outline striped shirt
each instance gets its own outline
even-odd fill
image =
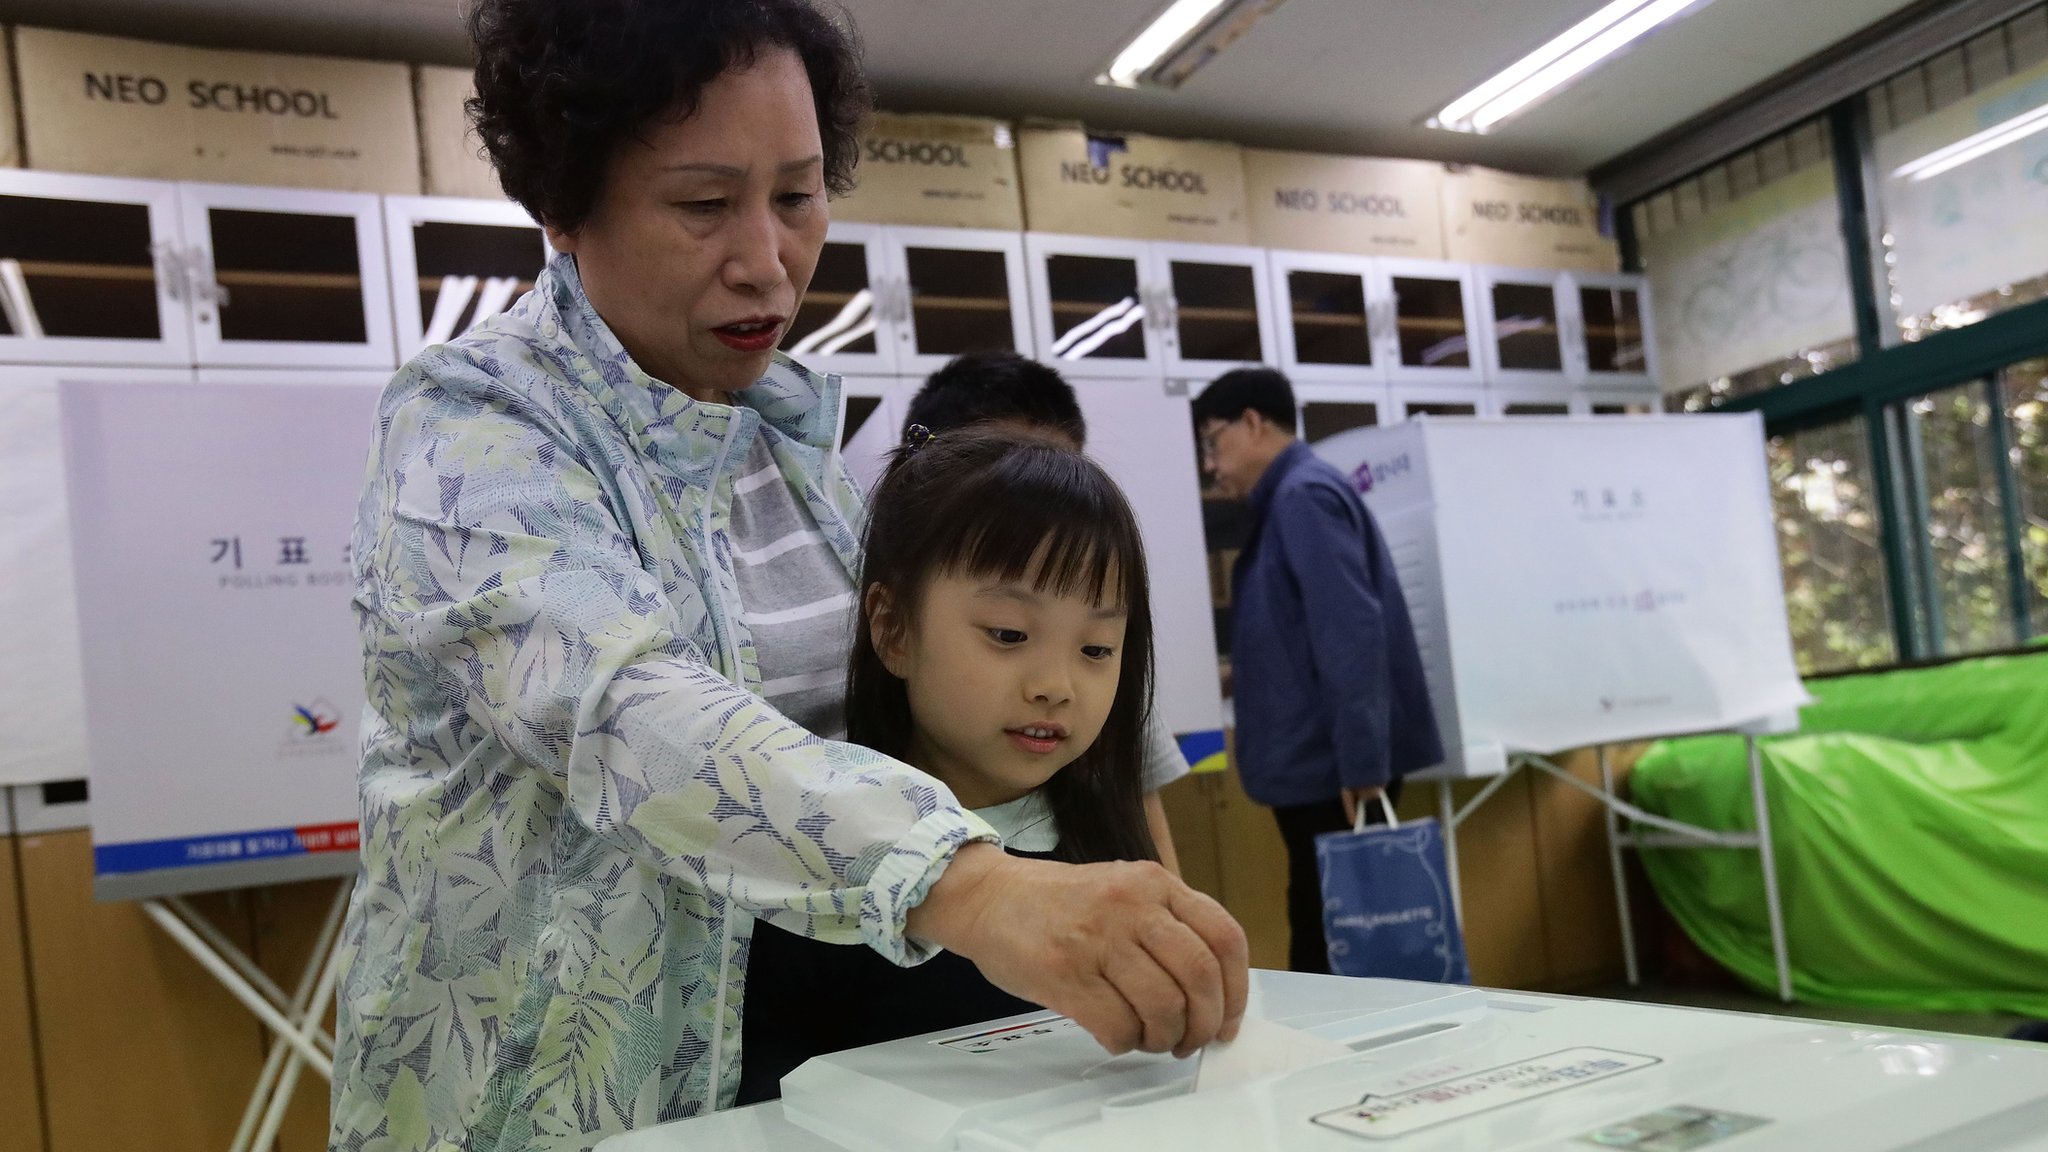
[[[734,571],[740,590],[743,620],[751,633],[760,664],[760,695],[785,717],[817,735],[836,740],[845,738],[844,703],[848,653],[852,645],[855,598],[852,582],[811,515],[790,488],[774,458],[768,437],[779,434],[763,423],[750,446],[740,478],[734,483],[730,525]]]

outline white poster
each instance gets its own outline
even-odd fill
[[[1854,334],[1853,305],[1848,283],[1845,249],[1830,165],[1818,163],[1668,232],[1643,238],[1642,257],[1657,305],[1653,313],[1662,389],[1676,392],[1845,339]]]
[[[139,384],[66,382],[61,396],[90,752],[96,873],[101,877],[214,868],[331,852],[336,872],[350,867],[357,841],[356,732],[364,696],[347,549],[380,389],[366,384]],[[226,869],[248,884],[249,869]]]
[[[1897,170],[1978,133],[2048,105],[2048,64],[2009,78],[1961,102],[1914,121],[1877,139],[1875,149],[1882,182],[1882,208],[1896,263],[1893,276],[1903,315],[1919,316],[2020,281],[2048,275],[2048,134],[2025,135],[1956,167],[1922,179],[1897,176]]]
[[[1431,422],[1348,433],[1320,444],[1319,453],[1354,477],[1390,539],[1418,627],[1448,749],[1468,762],[1450,766],[1464,775],[1496,770],[1497,760],[1474,761],[1475,746],[1537,752],[1734,727],[1783,713],[1806,701],[1792,661],[1758,416],[1746,414],[1649,421]],[[1434,547],[1435,559],[1400,561],[1405,550]]]

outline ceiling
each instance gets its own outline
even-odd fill
[[[1494,135],[1479,137],[1428,130],[1419,121],[1464,90],[1601,6],[1597,0],[1288,0],[1175,92],[1115,90],[1091,83],[1117,49],[1165,7],[1166,0],[844,0],[859,27],[883,105],[894,109],[1082,119],[1099,128],[1227,138],[1249,144],[1469,162],[1540,173],[1581,173],[1697,115],[1905,7],[1913,0],[1716,0],[1666,27]],[[466,59],[457,0],[0,0],[0,20],[207,45],[453,63]]]

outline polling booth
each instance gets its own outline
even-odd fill
[[[1760,418],[1752,414],[1661,419],[1527,418],[1509,421],[1415,419],[1396,426],[1355,429],[1320,441],[1314,450],[1350,477],[1372,513],[1394,560],[1415,627],[1447,761],[1417,775],[1436,784],[1456,892],[1456,826],[1518,769],[1539,770],[1596,795],[1607,808],[1608,833],[1629,978],[1638,978],[1619,849],[1625,844],[1756,849],[1774,877],[1761,767],[1752,770],[1757,833],[1696,828],[1641,811],[1617,797],[1603,751],[1607,745],[1693,732],[1784,730],[1807,698],[1792,660],[1772,522]],[[1602,785],[1596,790],[1547,759],[1565,749],[1601,747]],[[1790,999],[1775,879],[1766,888],[1783,995]],[[1451,780],[1485,778],[1489,783],[1460,810],[1451,803]]]
[[[382,376],[255,371],[210,374],[207,382],[105,378],[87,370],[59,385],[92,797],[93,887],[98,900],[138,900],[150,919],[283,1042],[273,1045],[244,1118],[242,1138],[265,1148],[282,1121],[302,1069],[329,1076],[334,1042],[323,1025],[337,978],[336,938],[350,887],[339,885],[305,970],[288,992],[185,899],[192,894],[354,874],[358,866],[357,729],[365,698],[361,659],[352,612],[349,539]]]

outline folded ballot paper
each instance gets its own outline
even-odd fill
[[[1195,1057],[1198,1062],[1192,1090],[1196,1092],[1225,1090],[1249,1082],[1353,1055],[1352,1049],[1347,1045],[1267,1019],[1260,988],[1255,984],[1239,1033],[1233,1041],[1212,1043]]]

